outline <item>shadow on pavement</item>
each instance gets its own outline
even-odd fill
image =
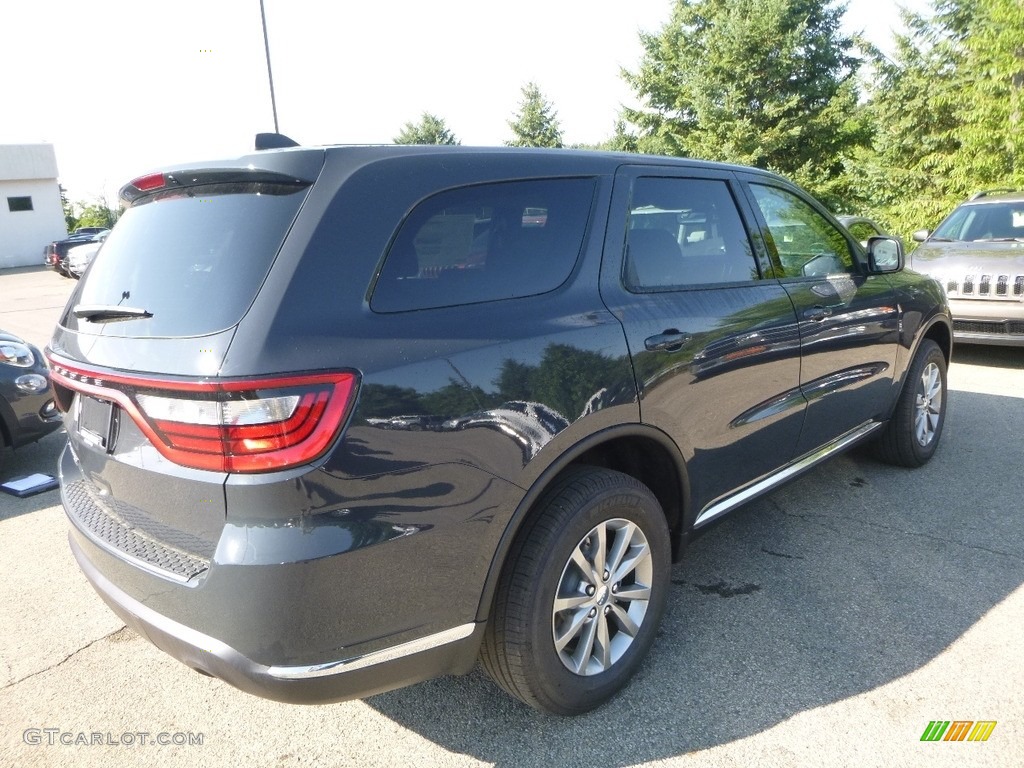
[[[954,365],[958,363],[1006,369],[1024,369],[1024,347],[1017,347],[969,344],[961,342],[957,342],[954,347],[953,356]]]
[[[1024,435],[1024,408],[1020,399],[951,391],[951,410],[941,448],[929,465],[913,472],[877,464],[862,451],[849,454],[733,514],[693,545],[672,573],[672,594],[656,645],[637,678],[621,695],[594,713],[573,719],[544,716],[505,696],[479,669],[464,678],[448,678],[373,697],[366,702],[397,723],[446,748],[496,765],[627,765],[679,755],[749,737],[806,710],[853,697],[913,672],[941,653],[1024,581],[1024,534],[1019,523],[1020,450],[1006,451]]]

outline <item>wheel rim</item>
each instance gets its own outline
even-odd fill
[[[922,372],[916,397],[915,430],[915,437],[920,447],[926,447],[932,443],[936,435],[941,417],[943,401],[941,373],[938,366],[934,363],[929,363]]]
[[[636,524],[624,519],[612,519],[597,525],[574,548],[563,570],[556,590],[552,612],[552,630],[555,649],[563,665],[576,675],[589,676],[604,672],[617,662],[634,642],[644,621],[649,604],[654,570],[650,547],[646,536]]]

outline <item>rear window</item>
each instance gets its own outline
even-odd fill
[[[441,307],[541,294],[557,288],[568,278],[578,258],[587,229],[596,182],[589,178],[568,178],[495,183],[449,190],[431,197],[416,206],[401,227],[387,255],[371,299],[373,311],[390,312]]]
[[[222,183],[164,191],[137,201],[119,220],[82,282],[76,305],[124,306],[144,309],[153,316],[102,325],[104,335],[143,336],[197,336],[224,330],[237,324],[253,301],[306,194],[309,185],[266,183]],[[99,326],[68,314],[62,322],[70,328],[99,330]]]

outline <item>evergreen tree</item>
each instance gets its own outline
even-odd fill
[[[443,119],[424,111],[418,123],[407,122],[400,133],[393,139],[393,143],[405,145],[457,145],[461,143],[447,126]]]
[[[638,71],[623,73],[646,107],[625,112],[627,119],[641,130],[636,144],[639,150],[754,165],[787,174],[821,194],[843,175],[845,157],[858,145],[868,142],[868,135],[856,109],[858,94],[854,77],[859,62],[852,39],[839,34],[843,8],[827,0],[676,0],[669,22],[656,34],[641,34],[644,55]]]
[[[508,123],[515,137],[507,142],[507,146],[524,147],[540,147],[561,148],[563,144],[561,128],[553,105],[544,98],[538,86],[531,82],[522,87],[523,100],[518,111],[513,120]]]

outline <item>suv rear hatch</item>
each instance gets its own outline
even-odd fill
[[[120,196],[129,206],[66,306],[48,351],[58,404],[65,411],[69,445],[61,461],[64,501],[73,522],[98,545],[168,579],[189,583],[201,577],[209,564],[225,521],[224,482],[229,472],[253,472],[296,465],[328,447],[317,423],[344,409],[353,381],[349,374],[227,379],[218,376],[234,331],[256,298],[324,161],[323,150],[268,152],[195,169],[151,174],[124,186]]]

